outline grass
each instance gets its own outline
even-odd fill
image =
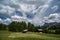
[[[54,34],[48,34],[42,33],[30,32],[27,33],[15,32],[3,31],[5,30],[1,31],[0,32],[0,40],[60,40],[60,35]]]

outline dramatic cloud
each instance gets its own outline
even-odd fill
[[[17,21],[22,22],[20,21],[30,22],[37,25],[43,25],[45,21],[46,22],[53,22],[58,21],[58,23],[60,19],[59,15],[60,17],[60,11],[59,10],[60,10],[59,6],[60,7],[59,5],[60,3],[59,4],[60,1],[54,0],[0,0],[0,23],[8,24],[12,22],[13,21]],[[56,11],[59,11],[59,12],[58,14]],[[54,14],[53,15],[53,13],[54,13]]]
[[[3,15],[7,15],[8,16],[9,15],[10,16],[14,13],[15,9],[9,6],[0,5],[1,10],[0,8],[0,14]]]
[[[35,10],[36,8],[36,6],[34,5],[24,4],[20,4],[20,7],[23,12],[31,12]]]
[[[57,4],[56,6],[55,4],[51,9],[55,12],[58,8]]]
[[[51,13],[48,17],[44,17],[45,21],[45,22],[49,23],[54,22],[60,22],[60,14],[56,13],[52,14]]]
[[[13,16],[11,16],[12,21],[23,21],[27,19],[24,17],[19,16],[15,15]]]
[[[2,23],[2,19],[0,17],[0,23]]]

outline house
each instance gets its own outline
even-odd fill
[[[43,32],[43,29],[38,29],[37,31],[41,33]]]
[[[23,32],[24,33],[28,32],[28,29],[24,29]]]

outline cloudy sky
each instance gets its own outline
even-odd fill
[[[21,21],[30,22],[36,25],[43,25],[46,21],[47,23],[54,22],[60,22],[60,0],[0,0],[0,23],[8,24],[12,22],[12,21],[16,21],[21,22]]]

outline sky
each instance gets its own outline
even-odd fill
[[[31,24],[39,25],[43,25],[45,23],[58,22],[60,22],[60,0],[0,0],[0,23],[7,24],[11,23],[13,21],[18,21],[19,22],[24,21],[28,23],[29,22],[33,23]]]

